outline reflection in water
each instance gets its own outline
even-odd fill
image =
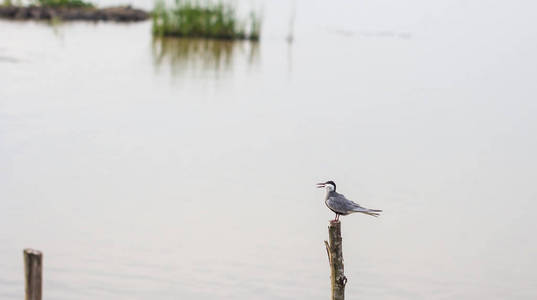
[[[0,55],[0,62],[17,63],[18,61],[18,59],[12,57],[6,56],[4,56]]]
[[[168,67],[171,69],[172,74],[181,74],[189,71],[196,72],[196,71],[223,72],[230,71],[235,65],[244,63],[249,66],[255,65],[259,59],[259,43],[250,41],[232,41],[214,40],[155,37],[152,41],[152,51],[154,63],[157,70]]]
[[[13,63],[17,63],[19,60],[9,55],[6,55],[5,52],[4,48],[0,48],[0,63],[4,62]]]

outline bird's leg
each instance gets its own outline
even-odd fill
[[[335,217],[333,221],[337,221],[338,215],[336,212]]]

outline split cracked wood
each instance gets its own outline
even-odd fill
[[[344,300],[344,292],[347,279],[344,273],[344,269],[342,249],[341,224],[339,220],[337,221],[330,221],[328,226],[329,236],[329,242],[325,240],[325,243],[331,271],[331,300]]]

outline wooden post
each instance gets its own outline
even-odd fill
[[[344,300],[344,291],[347,280],[344,274],[344,269],[342,249],[341,224],[339,220],[335,221],[330,221],[328,226],[329,238],[329,242],[325,240],[325,244],[328,256],[331,272],[331,300]]]
[[[24,257],[25,279],[25,300],[42,300],[42,253],[39,251],[31,249],[24,249],[23,253]]]

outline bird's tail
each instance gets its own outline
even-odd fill
[[[381,214],[378,213],[382,212],[382,210],[370,209],[365,209],[357,211],[371,216],[377,217]]]

